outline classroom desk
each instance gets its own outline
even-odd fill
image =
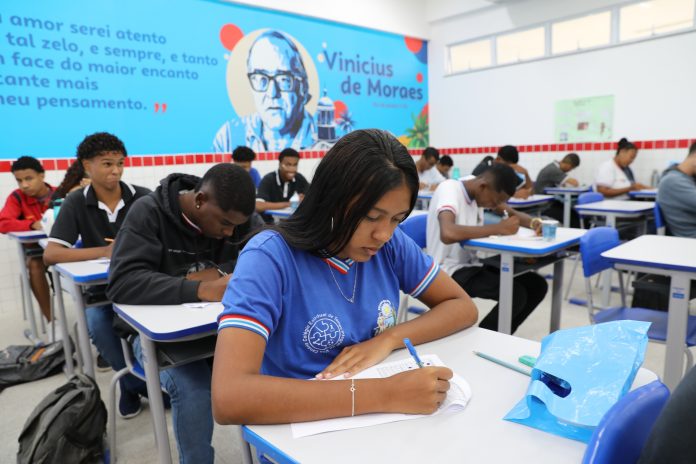
[[[647,201],[603,200],[603,201],[574,206],[579,215],[604,216],[608,227],[616,227],[616,222],[617,218],[637,218],[652,215],[655,202]],[[602,278],[602,289],[601,302],[604,307],[609,307],[610,303],[611,281],[611,270],[604,272]],[[647,229],[645,222],[643,232],[646,233]]]
[[[434,192],[433,190],[421,190],[418,192],[417,199],[420,200],[416,203],[416,207],[418,207],[420,202],[421,209],[427,211],[429,207],[429,204],[432,199]]]
[[[664,382],[673,390],[682,377],[687,319],[689,312],[690,288],[690,280],[696,280],[696,239],[667,236],[644,235],[603,253],[602,256],[612,261],[617,269],[670,276],[670,294],[664,374]]]
[[[544,189],[544,193],[553,195],[562,196],[562,200],[564,205],[563,222],[563,227],[570,227],[571,210],[572,206],[573,197],[592,190],[590,186],[579,186],[577,187],[550,187]]]
[[[525,199],[512,197],[507,201],[507,205],[517,210],[522,210],[526,213],[533,215],[540,215],[543,210],[547,208],[554,199],[553,195],[548,195],[534,194]]]
[[[114,310],[130,325],[139,333],[143,354],[143,367],[145,374],[150,407],[152,414],[159,459],[160,464],[170,464],[172,461],[161,389],[157,351],[157,343],[173,342],[198,339],[215,333],[217,329],[217,316],[223,311],[222,303],[209,303],[201,308],[192,308],[181,305],[130,305],[114,303]]]
[[[628,193],[629,197],[632,199],[647,199],[652,200],[656,199],[658,189],[646,189],[644,190],[632,191]]]
[[[541,343],[474,327],[447,337],[417,347],[419,354],[437,354],[445,364],[466,380],[471,386],[472,398],[463,412],[327,433],[294,439],[289,425],[244,426],[241,431],[247,441],[282,464],[300,462],[306,464],[329,462],[336,464],[377,463],[457,463],[461,462],[484,463],[532,462],[536,464],[580,463],[586,448],[584,443],[564,438],[502,419],[523,397],[530,381],[529,377],[475,356],[472,351],[476,350],[516,364],[519,356],[527,354],[537,356]],[[640,368],[632,388],[644,385],[656,379],[656,374]],[[391,353],[386,362],[409,357],[404,349]]]
[[[283,219],[289,217],[293,212],[293,210],[289,207],[285,207],[287,208],[266,210],[265,213],[271,216],[275,219]]]
[[[73,297],[76,307],[76,315],[78,331],[78,344],[82,356],[84,373],[95,379],[94,365],[85,311],[87,307],[101,305],[108,303],[107,301],[92,303],[87,302],[84,290],[88,287],[107,284],[109,264],[109,259],[98,259],[85,261],[55,264],[54,271],[66,280],[67,290]],[[58,277],[54,282],[59,307],[60,317],[65,320],[64,306],[62,300],[62,280]]]
[[[550,324],[550,333],[560,328],[560,314],[562,295],[564,250],[578,244],[580,237],[586,233],[585,229],[565,228],[558,228],[556,239],[552,242],[547,242],[538,238],[534,240],[529,237],[509,236],[498,236],[479,239],[474,239],[461,242],[462,246],[467,248],[499,254],[501,258],[500,267],[500,279],[499,316],[498,331],[510,335],[512,326],[512,294],[514,271],[514,257],[521,257],[531,258],[548,256],[554,254],[559,257],[554,263],[552,291],[552,306]]]

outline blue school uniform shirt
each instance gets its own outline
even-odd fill
[[[218,319],[218,331],[231,327],[249,330],[263,337],[267,343],[262,366],[262,373],[275,376],[297,378],[310,378],[323,370],[344,348],[369,339],[395,325],[399,301],[399,289],[418,298],[430,285],[439,271],[439,266],[397,227],[389,242],[367,262],[357,263],[351,260],[343,261],[337,258],[321,258],[289,246],[278,232],[263,231],[249,241],[241,254],[222,301],[224,309]],[[354,304],[347,301],[354,296]]]

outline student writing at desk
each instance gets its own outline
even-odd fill
[[[41,217],[48,207],[54,188],[44,181],[45,171],[40,162],[33,157],[23,156],[14,161],[10,168],[16,180],[18,188],[9,195],[4,206],[0,212],[0,233],[41,230]],[[46,276],[46,268],[41,259],[41,248],[35,244],[25,246],[26,264],[32,291],[37,300],[42,314],[47,321],[51,322],[50,301],[50,295],[48,283]]]
[[[262,213],[270,209],[280,209],[289,207],[291,198],[296,192],[302,200],[309,185],[305,177],[298,172],[298,167],[300,158],[300,154],[295,150],[291,148],[286,148],[279,154],[279,169],[264,176],[260,183],[256,197],[256,211],[261,214],[265,222],[269,223],[273,223],[273,219],[270,215]]]
[[[202,178],[185,174],[173,174],[162,180],[157,190],[135,203],[122,226],[112,254],[107,295],[116,303],[140,305],[171,305],[202,301],[220,301],[234,266],[243,238],[253,226],[249,220],[254,210],[255,189],[251,177],[244,169],[233,164],[223,163],[211,167]],[[210,369],[205,359],[160,371],[160,380],[171,398],[173,426],[181,463],[213,463],[214,454],[211,444],[213,425],[210,402]],[[143,359],[137,336],[133,346],[137,357]]]
[[[62,203],[59,215],[55,219],[44,255],[44,261],[47,265],[88,260],[111,256],[114,242],[128,212],[136,201],[150,193],[150,189],[121,182],[126,154],[126,147],[118,137],[108,133],[96,133],[86,137],[77,147],[77,157],[91,180],[91,184],[69,194]],[[112,305],[87,308],[85,312],[89,334],[100,355],[107,361],[114,371],[122,370],[125,365],[120,339],[113,330],[114,313]],[[144,382],[128,374],[120,379],[119,415],[124,418],[134,417],[141,412],[140,395],[144,395],[146,390]],[[82,242],[82,248],[73,248],[79,238]]]
[[[648,189],[649,187],[635,181],[635,178],[630,166],[634,161],[637,155],[638,150],[635,144],[629,142],[626,138],[622,138],[618,143],[616,153],[613,159],[606,161],[600,165],[597,171],[595,179],[596,190],[607,198],[611,198],[619,200],[628,199],[628,192],[637,190]]]
[[[440,171],[437,166],[440,158],[439,151],[433,147],[428,147],[423,150],[421,157],[416,162],[416,167],[418,172],[419,182],[419,188],[425,190],[434,190],[440,182],[445,181],[445,176]]]
[[[569,176],[568,173],[580,165],[580,157],[575,153],[569,153],[560,161],[554,161],[543,168],[539,173],[534,184],[534,194],[543,194],[545,188],[570,186],[576,187],[580,184],[577,180]],[[564,206],[562,201],[554,200],[549,208],[544,211],[544,214],[561,222],[563,221],[563,214]],[[570,227],[579,228],[579,218],[577,212],[571,208],[571,220]]]
[[[504,204],[515,191],[517,177],[513,169],[504,164],[495,163],[476,178],[465,181],[449,180],[442,183],[435,192],[430,203],[427,222],[427,251],[439,264],[444,272],[450,275],[471,297],[499,300],[500,271],[497,267],[481,264],[475,251],[462,248],[459,242],[463,240],[486,237],[492,235],[511,235],[516,233],[520,225],[536,229],[540,226],[540,220],[510,208]],[[514,278],[512,304],[512,333],[525,320],[543,299],[548,289],[545,279],[535,272],[528,272]],[[483,208],[489,208],[507,213],[508,217],[496,224],[483,225]],[[498,307],[497,304],[478,326],[491,330],[498,330]]]
[[[419,189],[416,167],[405,147],[386,131],[374,130],[355,130],[338,141],[320,163],[306,197],[289,219],[252,237],[243,251],[223,299],[224,311],[220,316],[213,377],[213,409],[217,422],[252,424],[297,422],[378,412],[432,413],[444,399],[453,372],[444,367],[429,367],[401,373],[384,379],[305,381],[309,378],[327,379],[356,373],[385,359],[395,349],[402,348],[405,336],[417,343],[438,339],[475,324],[477,311],[469,296],[396,226],[412,212]],[[431,308],[426,314],[403,324],[395,325],[400,289],[420,299]]]

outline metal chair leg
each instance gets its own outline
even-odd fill
[[[115,463],[117,459],[116,444],[116,418],[117,414],[116,409],[116,386],[122,377],[129,373],[128,367],[124,367],[124,368],[115,373],[111,380],[109,388],[109,411],[107,429],[107,434],[109,438],[110,458],[110,463]]]

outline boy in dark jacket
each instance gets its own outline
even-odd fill
[[[243,168],[232,164],[223,163],[212,167],[202,178],[184,174],[173,174],[162,180],[156,191],[136,203],[123,224],[113,250],[107,294],[115,303],[143,305],[173,305],[191,302],[221,300],[241,246],[240,242],[251,227],[249,219],[255,209],[255,189],[251,178]],[[210,369],[206,361],[202,360],[160,371],[160,380],[171,397],[173,424],[181,462],[210,463],[215,459],[211,442],[213,426],[210,398]],[[135,355],[141,356],[139,339],[135,339]]]

